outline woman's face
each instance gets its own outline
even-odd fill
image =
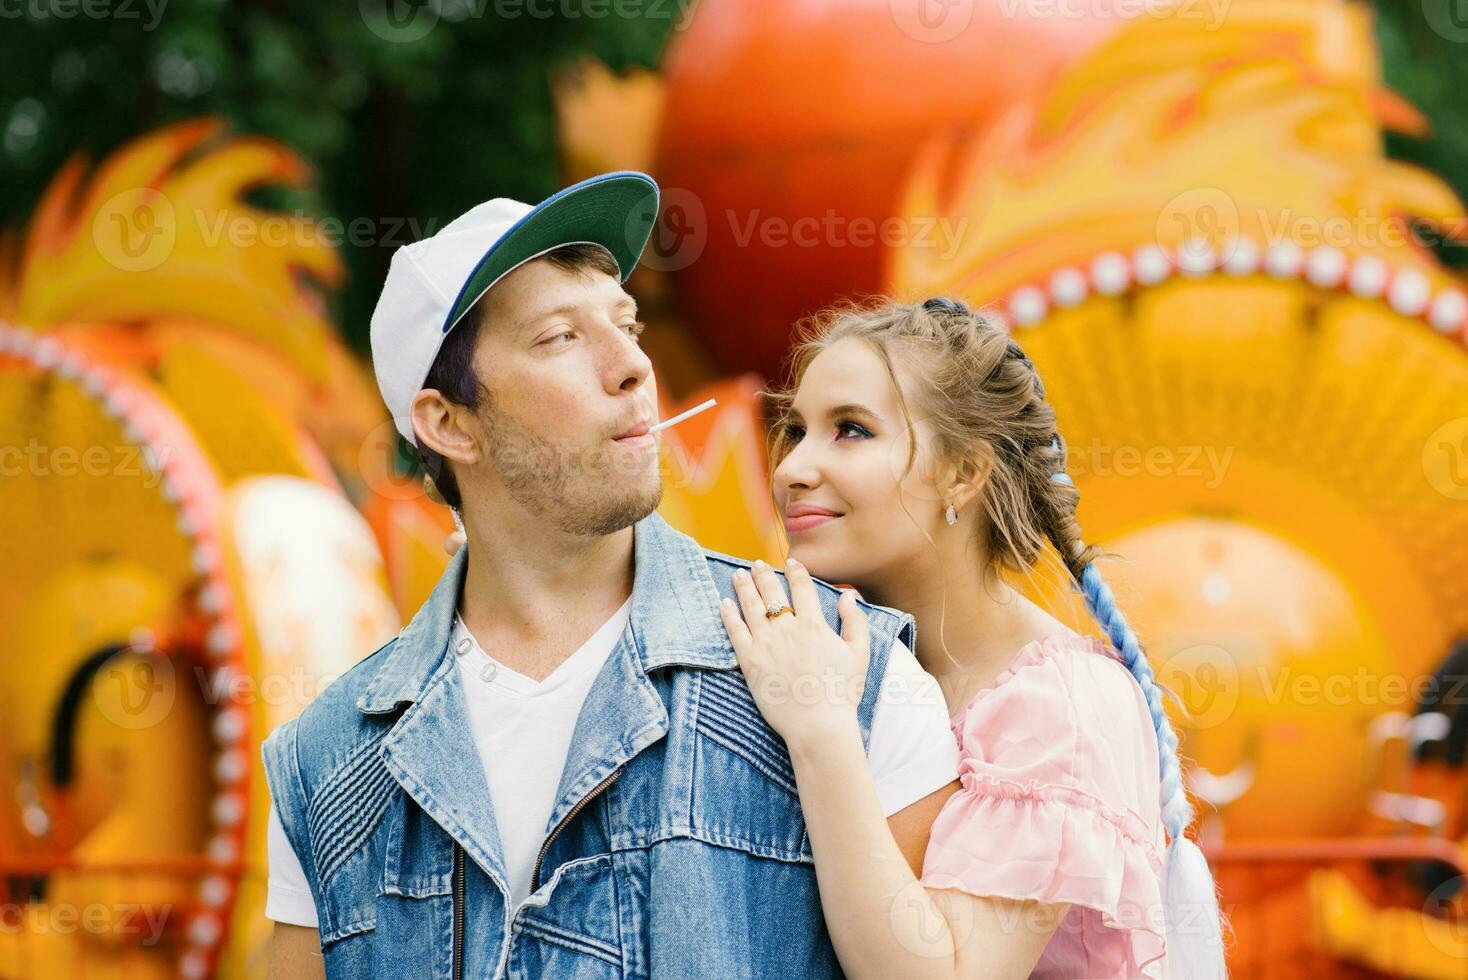
[[[905,475],[911,438],[883,361],[866,341],[848,338],[837,342],[811,360],[794,396],[787,435],[791,449],[773,472],[773,492],[789,541],[790,553],[818,577],[881,595],[886,575],[910,573],[932,548],[920,527],[935,538],[945,505],[932,483],[928,425],[914,414],[919,449],[911,470]],[[893,363],[909,408],[916,413],[919,402],[899,359]]]

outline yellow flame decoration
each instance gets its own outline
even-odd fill
[[[266,185],[300,187],[309,182],[312,173],[302,160],[279,143],[261,138],[225,138],[223,120],[203,119],[176,124],[139,139],[108,158],[88,179],[86,159],[77,155],[64,166],[43,196],[22,243],[12,236],[0,244],[0,316],[33,330],[74,323],[129,323],[173,316],[205,322],[239,332],[279,351],[307,380],[320,381],[329,369],[324,339],[328,326],[321,303],[302,280],[334,288],[344,277],[344,266],[316,223],[296,215],[271,213],[244,202],[244,193]]]
[[[914,223],[940,221],[945,233],[889,255],[888,288],[902,297],[948,291],[981,301],[995,299],[1066,264],[1086,262],[1105,250],[1204,243],[1225,250],[1233,237],[1336,246],[1349,255],[1392,253],[1396,264],[1416,264],[1440,286],[1445,276],[1413,240],[1408,226],[1413,217],[1455,237],[1461,233],[1462,205],[1443,181],[1419,169],[1383,157],[1382,118],[1399,128],[1422,129],[1420,117],[1376,86],[1376,54],[1366,13],[1336,0],[1234,0],[1217,29],[1195,23],[1199,5],[1182,5],[1167,16],[1131,23],[1035,104],[1019,106],[983,135],[934,139],[921,152],[899,213]]]

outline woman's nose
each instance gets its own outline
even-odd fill
[[[773,475],[773,479],[776,485],[787,490],[795,487],[808,488],[818,485],[820,481],[820,473],[814,449],[801,443],[794,446],[777,466]]]

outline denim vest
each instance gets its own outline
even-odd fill
[[[510,907],[502,852],[486,781],[470,732],[459,671],[446,650],[466,567],[465,549],[451,561],[428,601],[399,635],[327,687],[296,719],[278,727],[262,746],[266,775],[282,824],[311,884],[327,977],[752,977],[834,977],[841,973],[822,918],[810,845],[785,744],[759,716],[717,610],[720,597],[734,597],[732,574],[751,563],[704,549],[653,513],[634,526],[634,589],[628,626],[592,686],[577,722],[529,897],[518,909]],[[862,603],[871,623],[872,656],[858,717],[866,743],[890,645],[899,637],[913,648],[915,623],[907,613]],[[816,582],[824,616],[839,631],[836,588]]]

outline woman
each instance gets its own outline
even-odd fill
[[[1065,472],[1065,450],[1032,363],[1009,337],[959,303],[937,298],[922,304],[829,310],[796,348],[792,391],[778,395],[772,490],[790,539],[786,584],[763,562],[737,580],[738,604],[725,600],[721,613],[759,709],[788,747],[810,836],[828,929],[844,969],[855,977],[1225,977],[1215,886],[1202,853],[1183,836],[1194,815],[1182,787],[1176,742],[1146,658],[1095,566],[1074,516],[1079,495]],[[962,784],[935,821],[921,879],[915,878],[888,831],[864,764],[855,710],[867,655],[866,622],[849,593],[841,600],[842,636],[835,635],[821,614],[810,576],[856,585],[866,599],[915,614],[918,658],[945,690],[960,746]],[[1004,583],[1001,571],[1030,572],[1050,541],[1112,644],[1078,635]],[[769,696],[810,674],[837,681],[819,702]]]

